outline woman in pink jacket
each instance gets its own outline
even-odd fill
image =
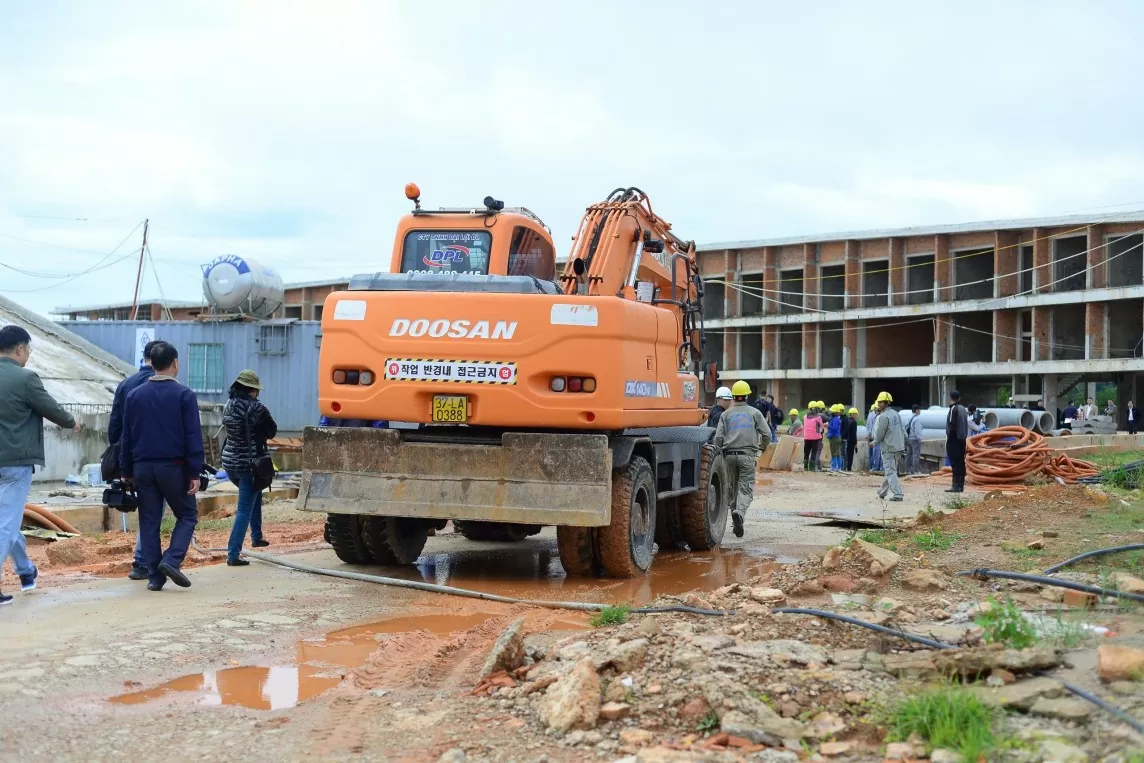
[[[819,403],[812,401],[803,423],[804,453],[804,471],[817,471],[819,467],[819,460],[821,453],[824,426],[823,421],[819,414]]]

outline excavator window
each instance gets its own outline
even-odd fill
[[[471,231],[449,230],[445,231],[415,230],[405,236],[402,253],[402,272],[424,274],[458,273],[470,275],[488,275],[491,234],[486,231]]]
[[[541,280],[556,281],[555,253],[547,238],[532,229],[518,225],[513,231],[510,247],[508,263],[508,275],[530,276]]]

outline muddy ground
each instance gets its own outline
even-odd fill
[[[521,597],[636,604],[682,602],[736,610],[735,617],[710,619],[691,615],[635,616],[625,625],[593,629],[585,614],[430,595],[291,571],[262,563],[233,569],[191,552],[193,588],[152,593],[124,578],[132,541],[115,533],[75,543],[76,557],[37,548],[42,585],[0,612],[5,647],[0,659],[0,758],[29,760],[119,760],[151,756],[174,745],[188,759],[303,760],[501,760],[730,759],[787,760],[820,755],[828,739],[850,745],[843,758],[881,760],[884,731],[877,723],[879,702],[902,694],[900,679],[860,656],[859,671],[843,661],[859,655],[894,653],[902,644],[871,640],[865,632],[804,617],[772,615],[750,592],[775,587],[793,604],[887,615],[875,607],[835,602],[836,594],[818,587],[826,577],[844,577],[876,599],[893,599],[893,625],[935,628],[956,619],[968,631],[967,610],[996,588],[1029,608],[1058,607],[1046,594],[952,577],[960,568],[1038,569],[1080,550],[1144,537],[1144,519],[1133,497],[1054,487],[962,505],[929,481],[906,482],[906,503],[885,503],[876,499],[877,476],[767,473],[749,515],[747,537],[728,540],[717,554],[660,554],[651,575],[636,581],[565,580],[550,531],[517,544],[475,544],[447,531],[431,539],[419,567],[384,573]],[[525,694],[532,675],[511,676],[473,696],[483,662],[498,635],[518,617],[536,675],[615,645],[646,638],[648,655],[624,670],[602,667],[599,693],[629,707],[615,721],[595,719],[589,728],[552,732],[539,690]],[[698,681],[721,665],[771,702],[783,718],[838,729],[802,740],[796,751],[781,752],[782,739],[764,747],[720,730],[734,725],[709,705],[720,693]],[[322,567],[345,568],[321,540],[319,520],[278,501],[265,509],[269,551]],[[817,561],[826,549],[862,536],[901,554],[897,570],[873,581],[856,564],[824,571]],[[1054,719],[1060,738],[1097,759],[1136,744],[1121,724],[1084,716],[1106,744],[1076,734],[1077,723]],[[798,516],[817,509],[882,521],[924,514],[922,525],[901,533],[864,531]],[[756,644],[778,639],[800,640],[823,652],[823,664],[769,661]],[[1133,642],[1138,631],[1134,610],[1084,612],[1085,623]],[[1095,642],[1088,638],[1074,649],[1072,678],[1108,695],[1093,673]],[[933,569],[942,579],[940,589],[921,591],[902,586],[903,574]],[[1139,573],[1137,558],[1129,556],[1081,571],[1098,581],[1118,569]],[[203,547],[225,545],[226,520],[214,520],[199,533]],[[1028,742],[1029,760],[1048,759]],[[723,647],[751,656],[710,654]],[[1130,707],[1141,699],[1130,694],[1117,700]],[[1,587],[15,588],[8,572]]]

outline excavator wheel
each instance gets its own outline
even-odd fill
[[[671,498],[657,502],[655,534],[655,539],[660,551],[665,552],[683,550],[686,543],[682,529],[680,498]]]
[[[593,577],[598,575],[600,570],[595,537],[598,528],[563,526],[558,526],[557,535],[559,556],[566,575],[580,577]]]
[[[339,559],[348,564],[370,564],[375,560],[366,545],[363,535],[362,523],[364,518],[358,515],[350,514],[327,514],[324,530],[324,538],[333,548]]]
[[[729,513],[723,458],[713,445],[703,447],[698,491],[680,498],[679,503],[683,537],[692,551],[705,551],[718,547],[724,537]]]
[[[644,574],[650,568],[654,554],[656,507],[656,488],[650,464],[643,457],[633,456],[627,467],[613,473],[611,520],[609,526],[597,528],[598,548],[601,565],[605,574],[612,577],[631,578]]]
[[[454,528],[468,540],[481,541],[517,542],[540,532],[543,527],[536,525],[527,525],[503,522],[463,521],[454,520]]]
[[[389,566],[413,564],[419,557],[427,541],[429,527],[423,520],[400,517],[369,516],[364,518],[363,532],[365,544],[376,563]]]

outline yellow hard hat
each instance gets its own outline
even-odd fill
[[[798,409],[791,409],[789,413],[790,416],[797,416],[800,414],[799,413]]]
[[[851,407],[847,413],[856,415],[860,412],[854,407]]]
[[[844,407],[841,403],[837,403],[830,408],[832,412],[840,413],[844,412]]]
[[[882,402],[891,403],[893,402],[893,398],[888,392],[882,391],[878,395],[875,402]]]
[[[817,409],[821,409],[825,407],[823,401],[815,401],[813,406]]]
[[[731,392],[734,397],[742,397],[749,396],[751,392],[751,389],[748,383],[744,381],[737,381],[732,386]]]
[[[870,405],[870,411],[875,411],[876,409],[876,403]]]

